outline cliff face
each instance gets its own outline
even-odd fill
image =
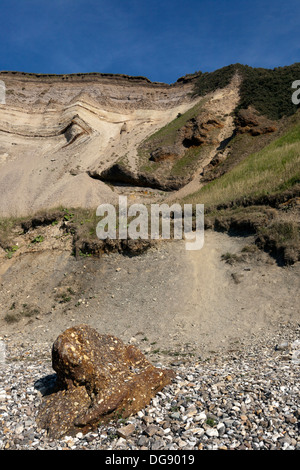
[[[17,215],[29,215],[41,209],[55,208],[59,206],[72,207],[96,208],[100,203],[116,203],[120,193],[129,195],[136,201],[144,200],[147,193],[147,202],[163,200],[168,192],[167,200],[186,195],[198,189],[204,181],[212,179],[219,174],[215,169],[225,160],[228,168],[244,153],[236,143],[232,152],[231,143],[237,135],[248,135],[255,139],[246,148],[259,148],[275,136],[278,129],[277,123],[258,113],[253,106],[236,112],[241,101],[242,77],[240,73],[230,69],[232,74],[223,81],[225,70],[205,76],[205,83],[196,96],[198,79],[194,76],[184,77],[171,85],[150,82],[147,78],[104,74],[44,75],[15,72],[0,72],[0,79],[5,95],[0,104],[0,216]]]
[[[104,201],[108,202],[116,200],[116,193],[106,184],[89,176],[90,171],[101,170],[109,167],[121,157],[129,156],[132,165],[135,159],[137,147],[142,140],[175,118],[178,113],[184,112],[192,106],[193,102],[190,96],[193,86],[191,81],[184,81],[171,85],[153,83],[142,77],[133,77],[96,74],[83,74],[64,76],[39,75],[14,72],[1,72],[0,79],[5,85],[5,103],[0,104],[0,181],[1,215],[20,215],[31,213],[42,208],[54,207],[60,205],[69,206],[96,207]]]
[[[171,108],[172,104],[176,106],[182,102],[186,102],[187,94],[193,90],[193,80],[179,81],[172,85],[168,85],[163,83],[153,82],[143,77],[132,77],[124,75],[115,75],[95,73],[87,74],[59,75],[30,74],[18,72],[0,72],[0,78],[6,85],[6,99],[7,105],[12,105],[43,110],[51,105],[59,108],[67,106],[87,94],[92,103],[110,111],[114,110],[159,109]]]

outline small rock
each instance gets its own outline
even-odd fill
[[[147,437],[142,435],[139,439],[138,441],[138,445],[144,447],[142,446],[147,447],[149,440]]]
[[[126,445],[126,439],[122,437],[121,437],[117,440],[116,445],[116,447],[119,447],[123,445]]]
[[[155,441],[152,445],[151,448],[152,450],[156,450],[163,449],[165,446],[165,441],[161,440],[157,440],[159,441]]]
[[[197,435],[197,437],[201,437],[205,434],[205,430],[202,428],[195,428],[191,429],[191,431],[192,433]]]
[[[195,420],[196,422],[201,421],[206,421],[207,417],[207,414],[204,412],[202,412],[198,414],[195,418]]]
[[[128,425],[118,429],[117,432],[117,433],[121,438],[126,439],[130,436],[132,435],[135,430],[135,426],[132,422],[131,424],[128,424]]]
[[[186,412],[186,416],[188,417],[192,417],[196,415],[197,413],[197,408],[194,406],[192,406],[188,408]]]
[[[217,429],[219,436],[222,436],[225,432],[225,428],[226,430],[224,423],[220,423],[217,425]]]
[[[145,429],[145,433],[150,437],[151,437],[157,433],[158,429],[159,428],[155,425],[150,425]]]
[[[283,350],[287,350],[289,347],[289,343],[288,341],[284,341],[280,343],[276,346],[276,350],[283,351]]]
[[[23,432],[24,428],[24,426],[20,424],[21,425],[17,425],[17,427],[15,429],[16,434],[21,434]]]
[[[217,429],[215,428],[208,428],[205,432],[208,437],[218,437],[219,435],[219,433]]]

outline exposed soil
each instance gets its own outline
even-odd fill
[[[14,342],[30,341],[34,343],[51,342],[63,331],[74,324],[87,323],[102,333],[110,333],[138,346],[153,360],[167,363],[178,360],[190,360],[195,357],[208,357],[215,351],[224,352],[245,347],[252,342],[253,338],[263,336],[285,322],[300,323],[298,295],[300,263],[287,267],[281,268],[266,254],[258,250],[241,251],[253,242],[253,237],[231,237],[226,234],[206,230],[204,247],[198,251],[186,251],[184,241],[161,242],[137,257],[114,253],[97,258],[82,256],[77,259],[72,254],[72,242],[68,237],[58,240],[57,235],[59,227],[43,227],[48,234],[44,242],[28,249],[9,259],[3,256],[1,260],[1,291],[0,295],[1,315],[1,336],[6,335]]]

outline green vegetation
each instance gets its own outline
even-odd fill
[[[225,174],[203,186],[199,191],[184,198],[180,203],[205,204],[206,223],[217,230],[235,233],[242,233],[255,234],[257,247],[266,250],[282,264],[292,264],[300,259],[300,226],[299,221],[292,210],[295,199],[300,194],[300,124],[299,122],[281,137],[273,141],[261,150],[249,155]],[[226,252],[221,258],[229,264],[237,261],[236,256]],[[243,253],[255,252],[255,248],[244,248]]]
[[[282,137],[274,141],[260,151],[250,155],[237,165],[230,171],[219,178],[209,183],[197,192],[185,198],[182,202],[187,203],[201,203],[210,206],[216,206],[220,204],[224,204],[244,198],[275,194],[291,188],[300,182],[300,123],[288,132]]]
[[[227,252],[223,254],[222,253],[221,259],[223,260],[227,263],[231,265],[235,263],[236,262],[240,261],[241,257],[236,254],[230,253],[231,252]]]
[[[257,244],[270,249],[279,249],[285,253],[296,250],[299,243],[299,227],[296,220],[277,219],[268,205],[268,198],[293,190],[300,184],[300,126],[299,113],[295,114],[298,108],[292,102],[292,82],[300,78],[300,63],[291,66],[272,69],[256,69],[240,64],[231,65],[211,73],[198,73],[194,91],[196,95],[204,97],[199,103],[183,114],[179,113],[175,119],[146,139],[138,148],[139,171],[157,175],[161,174],[176,178],[192,174],[197,164],[210,150],[210,145],[192,146],[186,150],[183,156],[170,160],[158,162],[148,160],[155,149],[173,147],[175,153],[178,140],[178,131],[184,127],[188,121],[199,116],[204,108],[206,101],[205,95],[229,84],[235,73],[239,74],[242,79],[240,92],[241,100],[235,112],[252,105],[258,112],[272,119],[279,119],[285,116],[293,116],[277,125],[279,136],[283,125],[291,126],[285,134],[278,138],[263,135],[256,137],[238,133],[231,141],[228,156],[225,160],[214,167],[217,176],[221,166],[220,176],[206,184],[199,191],[184,198],[181,203],[201,203],[205,205],[206,213],[215,220],[219,228],[225,230],[235,227],[245,227],[258,236]],[[18,248],[14,236],[24,234],[41,226],[59,226],[63,234],[72,234],[75,256],[90,256],[98,251],[96,232],[98,220],[95,209],[66,208],[62,207],[29,217],[0,219],[0,245],[5,251],[5,256],[10,259]],[[35,231],[31,235],[31,244],[43,243],[44,236]],[[225,254],[223,260],[229,262],[237,261],[232,254]],[[127,155],[119,158],[119,164],[127,166]],[[266,198],[265,207],[257,203],[258,198]],[[71,300],[69,293],[60,299],[63,303]]]
[[[95,235],[95,229],[97,222],[96,209],[88,209],[74,208],[69,210],[67,215],[68,219],[67,220],[65,214],[64,219],[71,223],[67,224],[72,227],[73,226],[77,226],[80,231],[85,233],[86,236],[90,234]]]
[[[238,74],[241,79],[239,104],[235,110],[236,115],[240,109],[245,109],[252,105],[258,112],[272,120],[276,120],[294,115],[298,108],[292,101],[292,83],[300,77],[300,62],[289,66],[272,69],[254,68],[240,64],[234,64],[212,72],[194,74],[195,79],[194,96],[204,97],[199,103],[184,113],[179,113],[175,119],[144,140],[138,148],[139,168],[141,172],[157,176],[188,179],[194,172],[199,162],[203,160],[210,150],[210,146],[204,145],[198,147],[193,145],[181,155],[176,156],[177,148],[181,144],[178,140],[178,132],[186,125],[188,121],[199,116],[207,100],[206,94],[223,88],[230,84],[233,77]],[[254,152],[263,147],[267,137],[263,135],[258,137],[255,142],[251,140],[251,136],[238,135],[233,138],[231,145],[232,149],[237,151],[236,160],[239,161],[241,153],[240,144],[246,148],[246,155],[249,151],[249,146],[254,145]],[[263,185],[264,178],[269,177],[266,173],[268,167],[267,156],[261,160],[261,168],[257,168],[259,176],[258,186]],[[286,189],[297,182],[294,174],[290,179],[283,175],[284,180],[280,190]],[[157,149],[161,149],[162,161],[151,161],[150,157]],[[278,171],[274,170],[275,155],[271,162],[271,171],[276,178],[283,179],[278,176],[282,169],[278,165]],[[284,167],[284,172],[294,171],[289,168],[289,162],[285,165],[282,159]],[[164,160],[164,148],[171,157]],[[254,190],[257,182],[251,177]],[[225,161],[223,167],[227,168],[230,162]],[[288,145],[292,144],[292,136],[290,135]],[[240,194],[242,197],[244,188],[240,188]],[[247,171],[252,172],[250,164]],[[216,169],[217,177],[220,169]],[[287,159],[293,159],[292,154]],[[224,195],[230,199],[231,195]],[[241,171],[246,171],[245,166]],[[173,150],[175,159],[172,157]],[[294,151],[299,152],[295,147]]]
[[[147,138],[138,148],[138,154],[140,161],[140,171],[153,174],[162,172],[165,176],[166,172],[172,177],[185,177],[192,174],[195,170],[199,161],[205,158],[211,149],[212,145],[193,146],[186,150],[182,156],[174,159],[163,162],[150,161],[151,152],[160,148],[173,148],[176,153],[176,144],[178,144],[178,131],[184,127],[188,121],[199,116],[207,99],[204,99],[183,114],[179,113],[175,119]]]
[[[161,147],[166,147],[175,145],[177,140],[179,130],[186,125],[189,120],[197,117],[201,111],[206,100],[204,99],[183,114],[179,113],[175,119],[147,138],[138,148],[138,155],[140,159],[140,170],[144,172],[150,172],[152,173],[161,168],[161,163],[149,161],[151,151]],[[189,171],[198,160],[200,155],[203,153],[203,149],[195,148],[190,148],[181,159],[177,160],[170,170],[171,174],[176,175],[182,175],[183,172]]]
[[[31,242],[32,244],[39,243],[40,243],[44,241],[44,236],[40,235],[36,236]]]
[[[296,80],[300,80],[300,63],[296,63],[292,65],[284,67],[278,67],[274,69],[254,68],[245,65],[235,64],[222,68],[210,73],[204,73],[200,75],[195,84],[194,94],[202,96],[217,89],[226,87],[229,83],[236,72],[241,76],[242,80],[240,92],[240,102],[236,111],[253,106],[257,111],[271,119],[277,119],[294,114],[299,107],[292,103],[292,83]]]
[[[285,264],[291,264],[300,259],[300,225],[294,220],[277,220],[265,226],[259,226],[257,242],[258,246],[265,248],[272,254],[279,256],[285,260]]]
[[[96,227],[98,220],[96,214],[96,210],[90,209],[82,209],[78,208],[74,209],[68,209],[61,207],[45,211],[41,211],[30,216],[16,217],[6,217],[0,218],[0,246],[6,253],[6,257],[10,259],[19,248],[19,246],[15,244],[14,240],[16,236],[20,236],[32,231],[33,233],[30,243],[32,245],[41,244],[45,239],[47,234],[36,234],[37,228],[47,226],[54,227],[60,224],[62,229],[61,236],[64,236],[69,233],[73,235],[78,232],[78,237],[87,240],[95,240],[96,236]]]
[[[16,323],[20,320],[19,316],[13,313],[8,313],[4,316],[4,320],[9,324]]]
[[[12,257],[14,251],[13,247],[16,246],[12,241],[12,233],[16,230],[16,226],[24,219],[19,218],[9,217],[2,217],[4,218],[0,218],[0,247],[5,250],[7,254],[6,256],[10,258]]]
[[[300,78],[300,63],[285,67],[279,67],[272,70],[247,67],[243,73],[245,77],[241,86],[241,101],[239,107],[243,109],[251,105],[262,114],[274,120],[294,114],[299,107],[292,103],[292,83]]]
[[[204,96],[208,93],[214,92],[218,89],[224,88],[229,85],[232,79],[236,72],[241,72],[244,68],[244,66],[240,64],[233,64],[211,72],[200,73],[199,77],[195,84],[194,91],[194,95]]]
[[[17,245],[13,245],[12,247],[5,250],[7,254],[6,257],[9,259],[11,259],[13,255],[18,249],[19,247]]]
[[[139,148],[138,151],[140,152],[143,148],[147,148],[147,145],[153,142],[161,143],[159,144],[166,146],[175,144],[178,130],[182,128],[189,120],[198,116],[206,100],[207,99],[203,99],[193,107],[184,113],[183,114],[179,113],[175,119],[160,129],[145,140]]]
[[[23,304],[18,310],[14,301],[9,310],[11,310],[4,317],[5,321],[10,324],[19,322],[22,318],[30,318],[39,314],[40,313],[40,309],[36,306],[29,305],[27,304]]]
[[[68,290],[67,288],[67,292],[63,292],[59,293],[55,296],[55,300],[59,302],[61,304],[67,303],[71,301],[72,299],[71,295],[72,295],[76,294],[69,288]]]
[[[212,427],[216,426],[216,421],[212,418],[207,418],[206,423],[208,426]]]
[[[197,163],[200,159],[204,159],[207,154],[211,151],[212,146],[208,145],[197,147],[190,147],[181,158],[175,161],[170,171],[170,175],[177,176],[182,176],[189,173],[193,174],[193,172],[196,167]]]

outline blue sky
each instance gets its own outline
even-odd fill
[[[294,0],[205,0],[139,0],[0,0],[1,27],[0,32],[0,70],[14,70],[38,73],[84,73],[89,72],[116,73],[145,76],[154,81],[172,83],[182,76],[199,70],[210,71],[237,62],[255,67],[271,68],[300,62],[300,0]]]

